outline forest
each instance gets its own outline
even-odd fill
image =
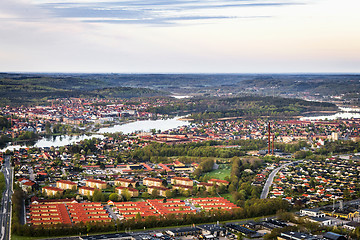
[[[318,111],[335,111],[339,108],[334,104],[325,102],[314,102],[291,98],[271,97],[248,95],[249,96],[235,97],[201,97],[177,101],[172,104],[148,109],[148,111],[155,113],[166,114],[172,113],[175,114],[186,114],[191,113],[190,118],[196,121],[215,119],[237,117],[250,118],[266,117],[283,119],[287,117],[296,116],[307,112]]]
[[[169,94],[163,91],[139,87],[135,88],[118,86],[113,86],[108,83],[96,80],[90,80],[85,78],[71,77],[40,75],[32,75],[0,74],[0,106],[10,105],[11,106],[46,104],[48,99],[67,98],[71,97],[98,98],[113,98],[117,97],[122,98],[145,97],[160,96],[165,96]]]
[[[292,74],[55,74],[44,74],[0,73],[0,105],[18,104],[22,101],[26,104],[34,104],[49,98],[84,97],[99,97],[103,98],[116,97],[136,97],[165,96],[171,93],[195,95],[207,97],[221,94],[237,96],[245,94],[254,94],[266,96],[281,96],[301,98],[311,96],[320,99],[332,100],[327,97],[334,95],[342,95],[343,99],[352,104],[359,104],[360,75],[342,75],[316,74],[318,75]],[[219,111],[212,109],[215,113]]]

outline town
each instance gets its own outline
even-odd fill
[[[128,134],[116,133],[104,133],[99,139],[98,134],[68,145],[46,147],[22,146],[4,149],[1,159],[4,164],[9,161],[14,168],[14,194],[13,198],[14,216],[12,230],[15,235],[36,236],[56,236],[60,226],[67,235],[120,231],[127,231],[117,235],[82,236],[81,239],[145,239],[150,236],[155,239],[164,239],[190,235],[208,239],[218,238],[289,239],[317,239],[320,235],[326,239],[340,239],[358,236],[359,222],[358,200],[360,189],[359,142],[360,119],[316,120],[288,120],[244,119],[238,118],[187,123],[185,118],[183,126],[162,131],[153,129],[149,132],[140,131]],[[55,100],[50,106],[22,107],[2,107],[3,123],[2,135],[21,143],[51,135],[96,133],[96,129],[106,126],[147,119],[161,119],[168,116],[151,113],[150,108],[169,104],[169,100],[153,99],[137,104],[127,100],[72,99]],[[165,231],[145,231],[141,233],[133,233],[129,230],[151,228],[158,219],[163,219],[162,227],[170,227]],[[173,225],[195,224],[191,227],[171,228]],[[258,217],[256,221],[237,221],[235,220]],[[264,197],[263,193],[270,179],[272,183]],[[333,148],[335,143],[343,147]]]

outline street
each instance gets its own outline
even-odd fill
[[[269,176],[264,186],[263,190],[261,194],[260,199],[266,199],[268,195],[270,186],[272,185],[273,181],[274,178],[277,173],[283,168],[290,165],[301,162],[304,160],[300,160],[298,161],[292,162],[284,164],[277,168],[272,171]]]
[[[6,188],[3,194],[1,202],[0,211],[0,239],[3,240],[8,240],[10,239],[11,213],[11,202],[13,179],[13,172],[10,163],[10,158],[9,156],[5,156],[5,161],[1,169],[1,170],[4,174],[6,183]]]

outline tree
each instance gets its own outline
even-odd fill
[[[144,192],[143,194],[142,192],[142,198],[150,198],[150,194],[148,192]]]
[[[109,195],[109,200],[117,202],[115,201],[119,201],[119,195],[117,193],[113,193]]]
[[[153,189],[152,191],[152,195],[151,193],[152,197],[154,197],[155,198],[159,196],[159,191],[157,189]]]
[[[168,190],[165,192],[166,198],[170,198],[173,197],[173,192],[170,190]]]
[[[102,194],[101,190],[97,189],[96,188],[93,194],[93,197],[92,198],[93,202],[99,202],[101,201],[103,197],[103,192]]]
[[[122,194],[121,194],[124,200],[129,201],[131,198],[132,197],[128,189],[124,189],[122,192]]]

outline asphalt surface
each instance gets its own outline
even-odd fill
[[[13,171],[10,164],[10,158],[9,156],[5,156],[5,162],[2,167],[1,170],[4,174],[6,183],[6,188],[3,194],[1,202],[0,211],[0,240],[9,240],[10,238],[11,233],[10,229],[11,223],[10,225],[11,219],[11,198],[13,191],[12,187],[13,183]]]
[[[266,199],[268,195],[271,184],[272,186],[273,180],[274,178],[277,173],[282,169],[290,165],[301,162],[304,160],[300,160],[298,161],[292,162],[284,164],[277,168],[272,171],[268,177],[266,182],[263,188],[263,190],[261,194],[260,199]]]

